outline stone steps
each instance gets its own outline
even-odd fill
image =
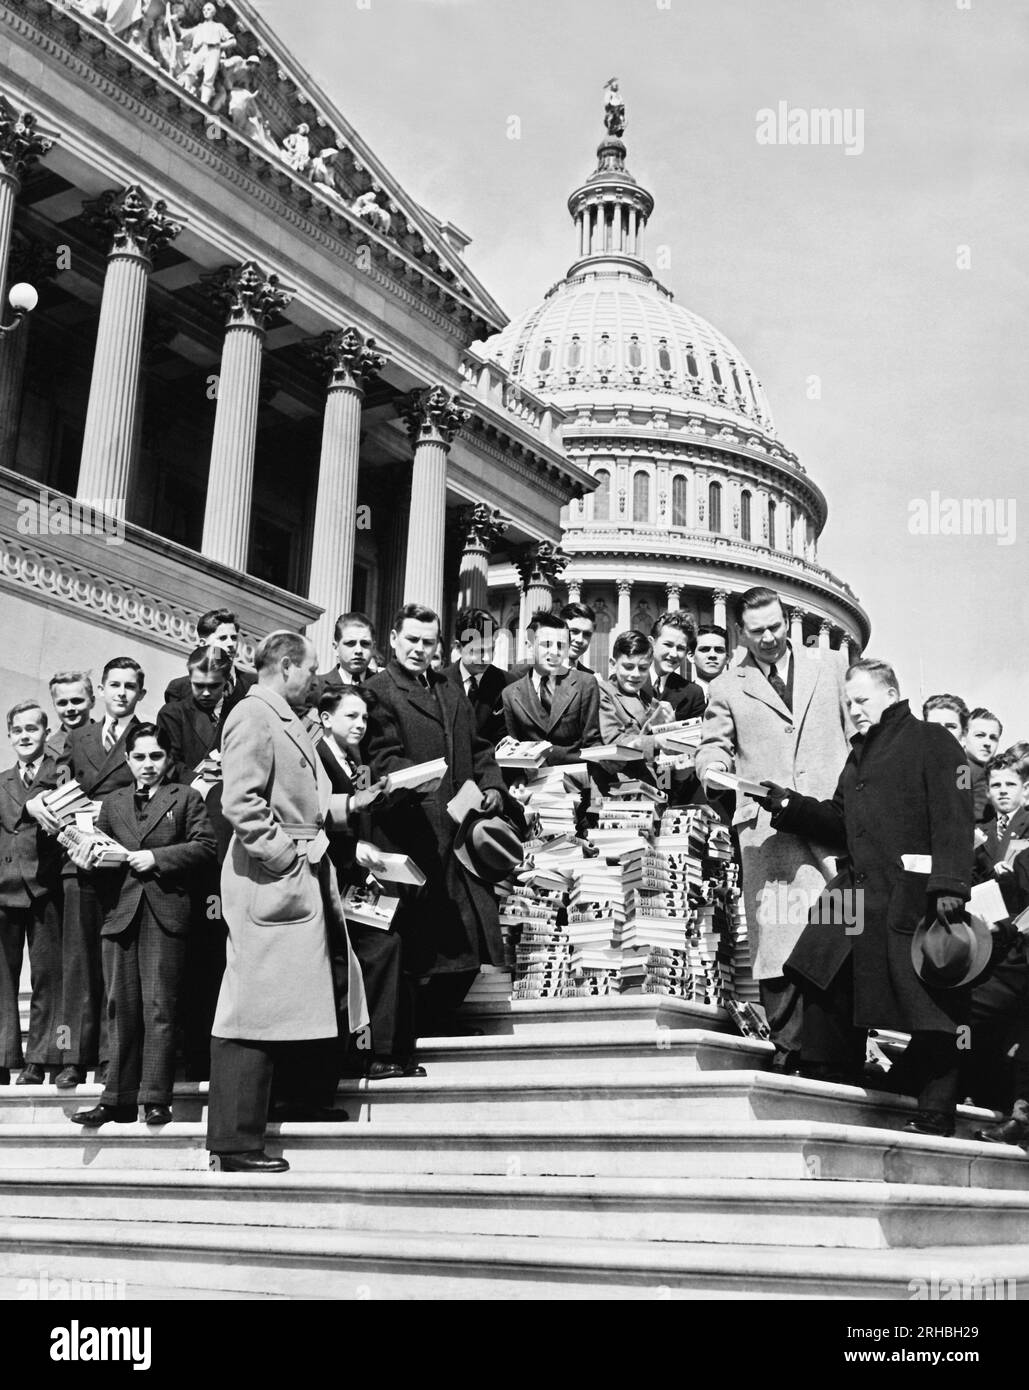
[[[543,1124],[505,1122],[461,1124],[284,1124],[271,1126],[266,1149],[303,1173],[594,1177],[598,1178],[811,1180],[929,1185],[1023,1192],[1029,1189],[1029,1161],[1019,1147],[905,1134],[894,1130],[788,1119],[730,1124]],[[143,1124],[106,1126],[98,1133],[65,1124],[0,1125],[0,1185],[12,1171],[39,1171],[62,1183],[80,1170],[110,1173],[126,1170],[207,1171],[208,1163],[203,1124],[175,1122],[155,1130]]]
[[[147,1297],[155,1289],[165,1298],[254,1297],[353,1300],[562,1300],[827,1299],[912,1299],[942,1281],[959,1281],[978,1289],[984,1280],[1011,1281],[1011,1297],[1029,1297],[1029,1254],[1013,1246],[859,1250],[656,1242],[567,1241],[521,1237],[445,1236],[248,1228],[228,1225],[191,1226],[144,1222],[95,1223],[44,1219],[0,1221],[0,1297],[19,1297],[18,1280],[34,1285],[43,1269],[50,1279],[123,1280],[127,1298]]]

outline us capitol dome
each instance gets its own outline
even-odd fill
[[[827,520],[826,498],[792,452],[777,438],[770,405],[758,376],[734,344],[703,318],[682,306],[654,276],[645,258],[644,234],[655,200],[627,169],[623,106],[615,80],[608,84],[605,124],[596,170],[569,197],[576,255],[566,275],[534,306],[488,340],[481,351],[506,369],[512,382],[561,411],[565,453],[598,481],[596,491],[564,508],[561,552],[490,565],[490,604],[502,627],[516,632],[549,589],[556,603],[581,599],[597,609],[599,623],[590,663],[604,674],[612,637],[630,626],[645,630],[665,608],[689,608],[696,620],[727,627],[733,644],[732,597],[755,584],[767,584],[782,594],[795,643],[847,646],[854,659],[868,640],[870,621],[849,586],[817,563],[817,542]]]

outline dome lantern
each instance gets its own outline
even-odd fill
[[[568,278],[600,270],[626,269],[649,278],[651,273],[643,257],[643,232],[655,204],[651,194],[639,185],[625,165],[626,147],[621,137],[625,127],[624,103],[620,95],[617,78],[611,78],[606,86],[604,123],[606,134],[597,149],[597,167],[584,184],[571,193],[568,205],[576,230],[578,256],[568,271]]]

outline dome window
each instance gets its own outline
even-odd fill
[[[634,334],[630,339],[627,351],[627,359],[630,367],[635,370],[639,370],[643,364],[643,354],[639,343],[638,336]]]
[[[752,538],[751,502],[751,492],[744,490],[741,495],[741,518],[740,523],[741,539],[749,542]]]
[[[774,500],[770,499],[768,503],[768,516],[767,520],[768,530],[768,541],[770,548],[776,549],[776,505]]]
[[[545,373],[550,371],[552,363],[552,349],[551,340],[547,338],[540,353],[538,364],[538,372]]]
[[[742,396],[743,392],[739,376],[737,370],[736,365],[732,363],[732,377],[737,396]]]
[[[601,469],[596,472],[595,476],[598,481],[598,486],[593,495],[593,520],[598,521],[606,521],[610,519],[610,474],[607,470]]]
[[[613,364],[613,355],[609,335],[605,333],[601,335],[596,352],[596,363],[597,367],[603,370],[609,369]]]
[[[795,518],[793,508],[789,507],[787,513],[787,522],[788,522],[785,539],[787,551],[793,552],[793,530],[795,523]]]
[[[581,367],[583,355],[581,341],[578,335],[573,335],[567,349],[567,368],[571,371],[576,371]]]
[[[714,381],[717,386],[721,387],[724,385],[719,365],[716,358],[713,353],[711,356],[711,370]]]
[[[722,489],[720,483],[712,481],[709,486],[708,495],[708,530],[713,533],[720,533],[722,529],[721,512]]]
[[[650,519],[650,477],[645,471],[638,471],[633,478],[633,521],[647,523]]]
[[[666,339],[662,338],[659,343],[658,356],[658,364],[660,372],[670,373],[672,370],[672,362]]]
[[[672,488],[672,527],[684,528],[688,527],[688,487],[686,477],[680,474],[673,479]]]
[[[686,358],[687,370],[690,375],[695,378],[699,376],[698,366],[695,358],[692,343],[686,344]]]

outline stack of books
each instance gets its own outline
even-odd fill
[[[69,780],[61,786],[42,794],[43,805],[63,824],[76,823],[80,829],[86,829],[86,822],[79,817],[89,817],[90,824],[100,810],[100,803],[91,800],[75,780]]]
[[[569,770],[577,765],[542,768],[526,780],[525,793],[527,810],[538,817],[538,840],[545,843],[557,837],[570,836],[574,838],[578,813],[584,794],[583,787]]]
[[[541,769],[552,746],[549,742],[541,740],[537,741],[519,741],[508,735],[495,746],[495,758],[501,769],[526,770],[537,770]]]

